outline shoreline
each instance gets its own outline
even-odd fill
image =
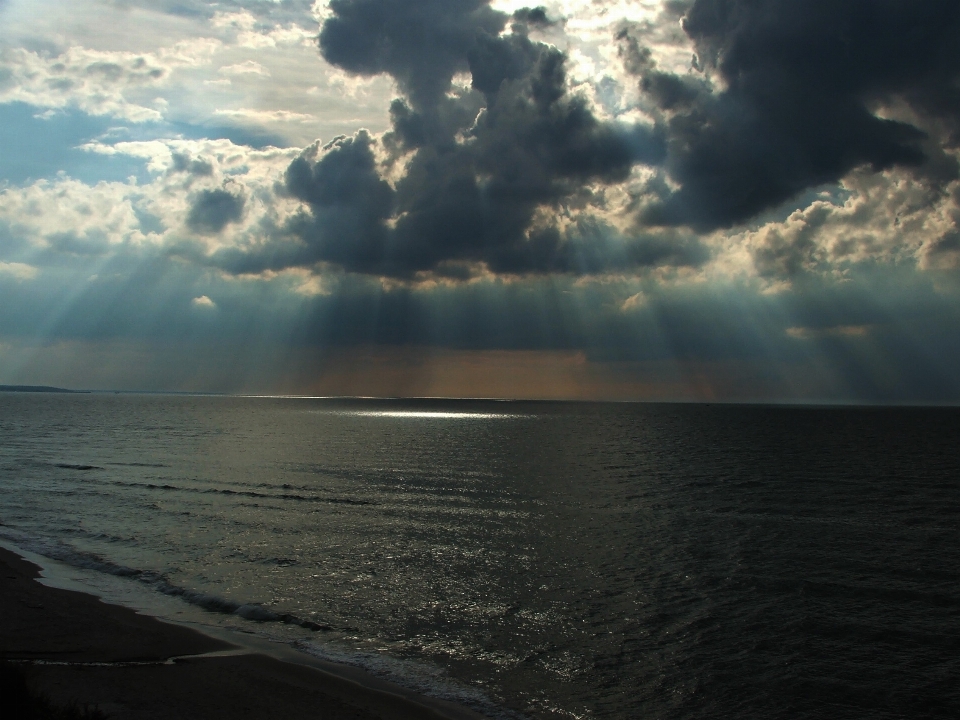
[[[455,703],[421,695],[378,678],[361,669],[319,659],[267,640],[234,637],[234,633],[210,631],[143,614],[125,606],[108,604],[89,591],[53,587],[42,582],[46,569],[26,552],[6,542],[0,545],[0,660],[24,666],[29,684],[58,705],[80,704],[98,707],[115,720],[185,717],[217,720],[242,717],[326,718],[332,720],[480,720],[486,716]]]

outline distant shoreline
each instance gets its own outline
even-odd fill
[[[0,385],[0,392],[23,393],[63,393],[76,394],[89,393],[89,391],[80,391],[56,387],[48,386],[18,385]]]
[[[338,402],[403,403],[433,403],[437,404],[460,403],[539,404],[679,406],[691,406],[726,408],[751,408],[829,410],[960,410],[960,403],[954,401],[934,402],[911,401],[897,402],[869,402],[839,399],[818,399],[810,400],[786,399],[765,401],[756,399],[732,400],[666,399],[556,398],[512,398],[488,397],[325,395],[311,395],[191,390],[97,389],[81,390],[39,385],[0,385],[0,393],[21,393],[190,397],[202,397],[273,400],[304,400]]]

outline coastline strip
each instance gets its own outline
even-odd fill
[[[356,668],[314,660],[285,646],[272,648],[262,643],[256,647],[137,613],[129,608],[107,604],[90,594],[40,584],[41,568],[13,551],[0,547],[0,659],[23,666],[29,684],[58,704],[97,705],[114,720],[190,717],[217,720],[276,717],[339,720],[478,720],[481,715],[469,709],[393,686]]]

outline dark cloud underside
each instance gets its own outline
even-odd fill
[[[221,189],[200,191],[194,200],[187,218],[187,225],[193,230],[203,233],[217,233],[223,230],[229,223],[239,221],[243,215],[245,201],[243,197]]]
[[[699,265],[710,257],[695,233],[738,225],[822,185],[834,183],[855,169],[909,168],[921,182],[935,189],[958,176],[957,163],[945,150],[960,140],[960,3],[946,0],[706,0],[666,3],[663,17],[682,24],[697,51],[696,70],[680,75],[661,71],[644,45],[644,28],[625,27],[619,35],[625,66],[637,77],[653,122],[630,125],[598,119],[585,97],[569,89],[564,52],[530,37],[531,29],[556,22],[540,7],[508,15],[491,8],[488,0],[333,0],[319,36],[319,49],[328,62],[358,75],[391,75],[403,93],[390,108],[392,128],[381,140],[362,132],[304,152],[287,170],[285,191],[304,203],[305,210],[253,251],[223,250],[213,261],[228,270],[249,272],[329,262],[355,273],[408,278],[423,272],[466,278],[480,263],[498,274],[596,273],[665,265]],[[627,180],[638,164],[656,168],[655,176],[635,202],[634,230],[623,234],[599,219],[607,207],[606,188]],[[469,71],[470,87],[455,87],[452,78]]]
[[[706,230],[741,222],[814,186],[835,181],[857,166],[868,166],[877,171],[896,166],[912,167],[934,182],[957,177],[956,161],[943,155],[940,144],[954,145],[960,138],[960,2],[944,0],[697,0],[686,15],[682,25],[696,46],[699,63],[725,88],[717,93],[700,78],[659,72],[645,53],[640,40],[625,33],[627,62],[641,78],[641,86],[663,113],[662,122],[669,138],[668,173],[681,188],[647,210],[644,220],[652,224],[685,224]],[[917,116],[910,121],[880,118],[876,111],[904,101]]]
[[[327,61],[363,76],[385,73],[395,78],[404,96],[391,105],[392,130],[382,141],[388,164],[405,158],[405,171],[392,187],[383,180],[384,166],[376,160],[375,141],[364,133],[310,150],[288,168],[287,191],[310,209],[285,229],[301,242],[267,250],[259,258],[219,257],[221,264],[271,267],[327,261],[359,273],[408,277],[422,270],[461,275],[465,268],[481,262],[498,273],[595,272],[630,263],[679,258],[684,264],[702,261],[705,251],[689,241],[676,251],[651,248],[650,238],[617,239],[609,228],[590,222],[560,232],[552,218],[566,208],[603,203],[598,188],[625,180],[636,162],[657,162],[664,156],[663,142],[650,127],[619,125],[598,120],[582,97],[569,93],[563,52],[528,37],[529,26],[551,22],[541,7],[509,16],[490,8],[487,0],[334,0],[318,41]],[[472,75],[472,87],[452,91],[451,78],[466,70]]]
[[[417,107],[434,107],[447,90],[454,74],[467,69],[466,52],[481,34],[497,35],[505,27],[507,16],[490,8],[487,0],[333,0],[329,6],[333,15],[324,24],[319,37],[320,51],[328,61],[349,71],[364,75],[389,74],[395,78],[403,91]]]

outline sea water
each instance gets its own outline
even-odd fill
[[[68,564],[98,592],[172,618],[256,634],[321,658],[353,664],[422,692],[464,703],[491,716],[542,718],[839,718],[960,717],[960,411],[952,409],[772,407],[459,401],[402,401],[91,394],[0,394],[0,540]]]

